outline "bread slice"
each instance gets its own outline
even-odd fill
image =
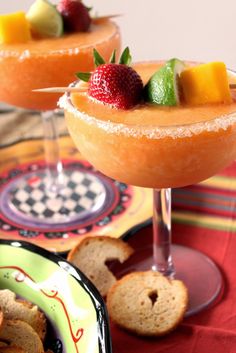
[[[86,236],[69,252],[68,256],[68,260],[78,267],[93,283],[97,288],[102,296],[106,296],[108,290],[116,281],[115,277],[106,265],[106,261],[118,260],[122,263],[133,253],[133,249],[126,243],[120,239],[113,238],[108,236]]]
[[[16,299],[16,294],[8,289],[3,289],[5,290],[0,290],[0,306],[3,313],[5,319],[16,320],[21,320],[26,322],[33,327],[33,328],[38,334],[41,340],[43,341],[45,337],[46,331],[46,319],[44,314],[39,310],[37,306],[27,301],[23,300]]]
[[[0,329],[0,340],[7,342],[11,346],[16,346],[20,348],[27,353],[43,353],[44,351],[43,345],[41,339],[32,327],[27,323],[23,321],[19,320],[4,320],[2,325]]]
[[[2,327],[4,320],[4,315],[2,310],[0,306],[0,329]],[[0,345],[1,347],[1,343],[0,341]]]
[[[0,347],[0,353],[25,353],[27,352],[23,350],[23,349],[16,346],[11,346],[5,345],[7,346],[2,347],[4,346]]]
[[[5,342],[1,341],[0,341],[0,348],[7,346],[9,345]]]
[[[126,275],[114,284],[109,291],[107,297],[107,306],[110,317],[115,323],[124,328],[140,335],[149,336],[158,336],[166,334],[175,328],[182,320],[187,307],[188,299],[188,292],[183,282],[176,280],[170,280],[158,272],[150,271],[144,272],[137,272]]]

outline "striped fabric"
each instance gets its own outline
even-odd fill
[[[172,193],[173,201],[173,215],[172,213],[173,222],[188,224],[200,227],[222,230],[236,230],[236,161],[233,164],[217,175],[198,184],[178,189],[173,189]]]

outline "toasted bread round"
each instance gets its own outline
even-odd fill
[[[4,314],[2,309],[0,306],[0,329],[2,327],[4,320]],[[1,343],[0,345],[1,347]]]
[[[16,320],[21,320],[26,322],[33,327],[33,328],[38,334],[41,340],[43,341],[45,337],[46,331],[46,319],[44,314],[39,310],[37,306],[25,300],[16,299],[16,294],[8,289],[3,289],[5,290],[0,290],[0,306],[3,313],[5,319]]]
[[[0,341],[0,348],[8,346],[8,344],[6,342]]]
[[[126,243],[120,239],[116,239],[108,236],[86,236],[69,252],[68,256],[68,260],[79,268],[93,283],[97,288],[102,296],[106,296],[109,289],[116,281],[115,277],[106,265],[106,261],[118,260],[122,263],[133,253],[133,249]]]
[[[9,346],[5,345],[7,346],[0,346],[0,353],[25,353],[27,352],[22,349],[22,348],[15,346]]]
[[[19,320],[4,320],[2,325],[0,328],[0,340],[8,342],[10,346],[16,346],[20,348],[27,353],[43,353],[44,351],[43,345],[41,339],[33,328],[27,323],[23,321]]]
[[[158,272],[150,271],[144,272],[137,272],[126,275],[114,284],[110,289],[107,296],[107,305],[109,314],[111,318],[115,323],[124,328],[140,335],[149,336],[160,336],[168,333],[176,327],[182,320],[187,307],[188,299],[188,294],[185,285],[180,280],[170,280]]]

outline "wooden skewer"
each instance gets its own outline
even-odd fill
[[[107,20],[114,18],[116,18],[122,16],[122,14],[116,14],[112,15],[109,15],[91,18],[93,19],[91,20],[95,23],[97,23]]]
[[[37,92],[55,93],[73,92],[86,92],[87,90],[86,88],[74,87],[48,87],[50,88],[45,88],[35,89],[32,91]],[[231,83],[233,84],[229,84],[230,89],[236,89],[236,83]]]
[[[46,88],[34,89],[33,92],[57,93],[72,92],[85,92],[88,90],[84,88],[74,87],[48,87],[50,88]]]

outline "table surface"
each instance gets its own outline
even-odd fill
[[[214,306],[183,321],[175,331],[165,337],[150,339],[138,337],[122,330],[111,323],[113,347],[114,353],[137,353],[141,352],[156,353],[206,353],[236,353],[236,273],[235,269],[236,261],[236,236],[235,232],[236,226],[235,208],[236,192],[236,163],[233,164],[217,175],[200,184],[181,189],[176,189],[173,193],[173,211],[172,215],[173,227],[173,242],[179,244],[191,247],[201,251],[213,259],[219,267],[224,278],[225,286],[222,296]],[[0,113],[0,158],[4,148],[24,140],[40,139],[43,133],[39,113],[20,111],[9,111]],[[135,247],[141,246],[143,242],[151,243],[152,228],[147,225],[131,237],[129,241]],[[66,135],[67,131],[62,116],[59,115],[57,124],[61,135]]]
[[[34,111],[29,111],[21,109],[16,110],[4,105],[0,105],[0,147],[8,146],[15,143],[25,140],[43,138],[43,127],[41,117],[39,113]],[[64,123],[64,119],[62,114],[59,110],[57,116],[57,128],[60,136],[68,135],[67,129]]]

